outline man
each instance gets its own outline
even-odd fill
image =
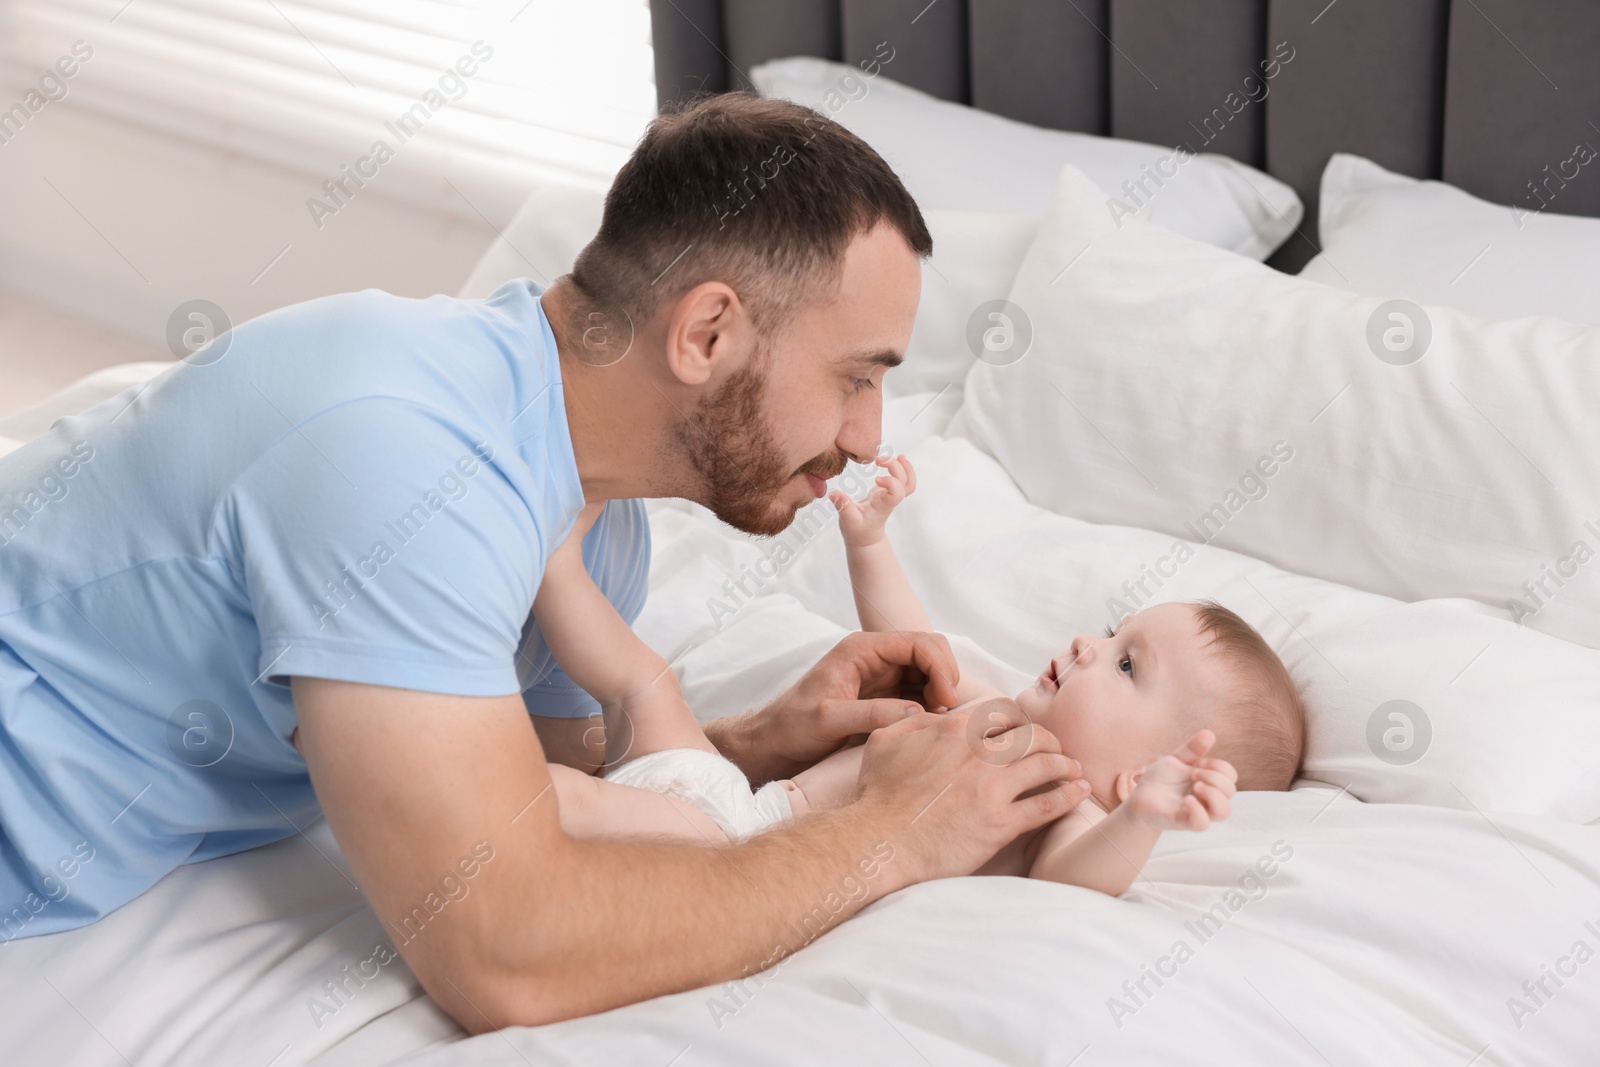
[[[612,186],[601,230],[569,275],[547,289],[510,282],[484,302],[346,294],[279,310],[237,328],[148,386],[62,422],[0,464],[3,533],[0,562],[0,901],[32,900],[9,938],[84,925],[138,895],[173,867],[282,838],[324,812],[367,897],[426,990],[469,1031],[552,1021],[729,978],[776,961],[788,927],[864,861],[881,861],[863,903],[922,879],[970,873],[1006,843],[1067,810],[1057,782],[1077,774],[1054,740],[1003,704],[987,719],[927,714],[904,697],[909,687],[933,710],[952,704],[956,665],[936,634],[852,635],[769,707],[707,724],[707,735],[757,783],[795,771],[869,730],[858,802],[728,849],[641,840],[577,841],[561,833],[545,759],[586,762],[589,702],[549,660],[529,614],[545,561],[587,501],[611,501],[584,543],[587,569],[630,620],[643,602],[649,537],[640,497],[685,496],[749,533],[778,533],[851,457],[871,458],[879,443],[882,375],[902,358],[931,241],[915,204],[879,156],[839,126],[795,105],[727,95],[655,121]]]

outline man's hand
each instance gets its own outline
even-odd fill
[[[860,773],[858,807],[874,813],[885,836],[906,859],[911,880],[968,875],[1021,835],[1062,817],[1087,795],[1087,789],[1067,785],[1081,776],[1081,765],[1062,754],[1057,737],[1031,722],[1011,699],[995,698],[941,715],[919,714],[877,731],[867,741]]]
[[[957,703],[955,685],[960,673],[945,637],[934,633],[854,633],[845,637],[800,680],[762,709],[706,723],[705,733],[725,756],[740,766],[755,785],[792,776],[842,747],[849,740],[923,711],[947,708]]]

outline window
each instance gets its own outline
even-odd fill
[[[72,106],[127,124],[305,173],[318,181],[339,179],[350,169],[377,175],[389,192],[440,204],[452,198],[451,183],[519,191],[547,175],[608,184],[655,111],[649,11],[642,0],[0,0],[0,75],[6,88],[0,109],[9,108],[81,39],[93,52],[67,87]],[[388,158],[374,161],[380,141],[389,148]]]

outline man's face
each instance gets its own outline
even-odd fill
[[[899,362],[911,331],[920,292],[920,268],[917,256],[896,229],[882,223],[854,238],[846,250],[839,289],[832,299],[800,308],[766,350],[756,352],[712,392],[678,429],[679,442],[695,467],[702,484],[701,501],[723,521],[747,533],[769,536],[786,530],[798,510],[825,493],[824,481],[840,473],[851,456],[865,460],[875,455],[881,435],[882,383],[885,370]]]

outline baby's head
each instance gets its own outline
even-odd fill
[[[1287,790],[1299,767],[1304,743],[1304,714],[1296,690],[1280,659],[1253,628],[1232,612],[1211,601],[1159,604],[1129,617],[1100,638],[1080,634],[1015,701],[1031,719],[1057,736],[1065,753],[1078,760],[1097,800],[1108,809],[1119,803],[1144,766],[1176,750],[1200,728],[1212,729],[1218,739],[1209,755],[1229,761],[1237,769],[1239,790]]]

